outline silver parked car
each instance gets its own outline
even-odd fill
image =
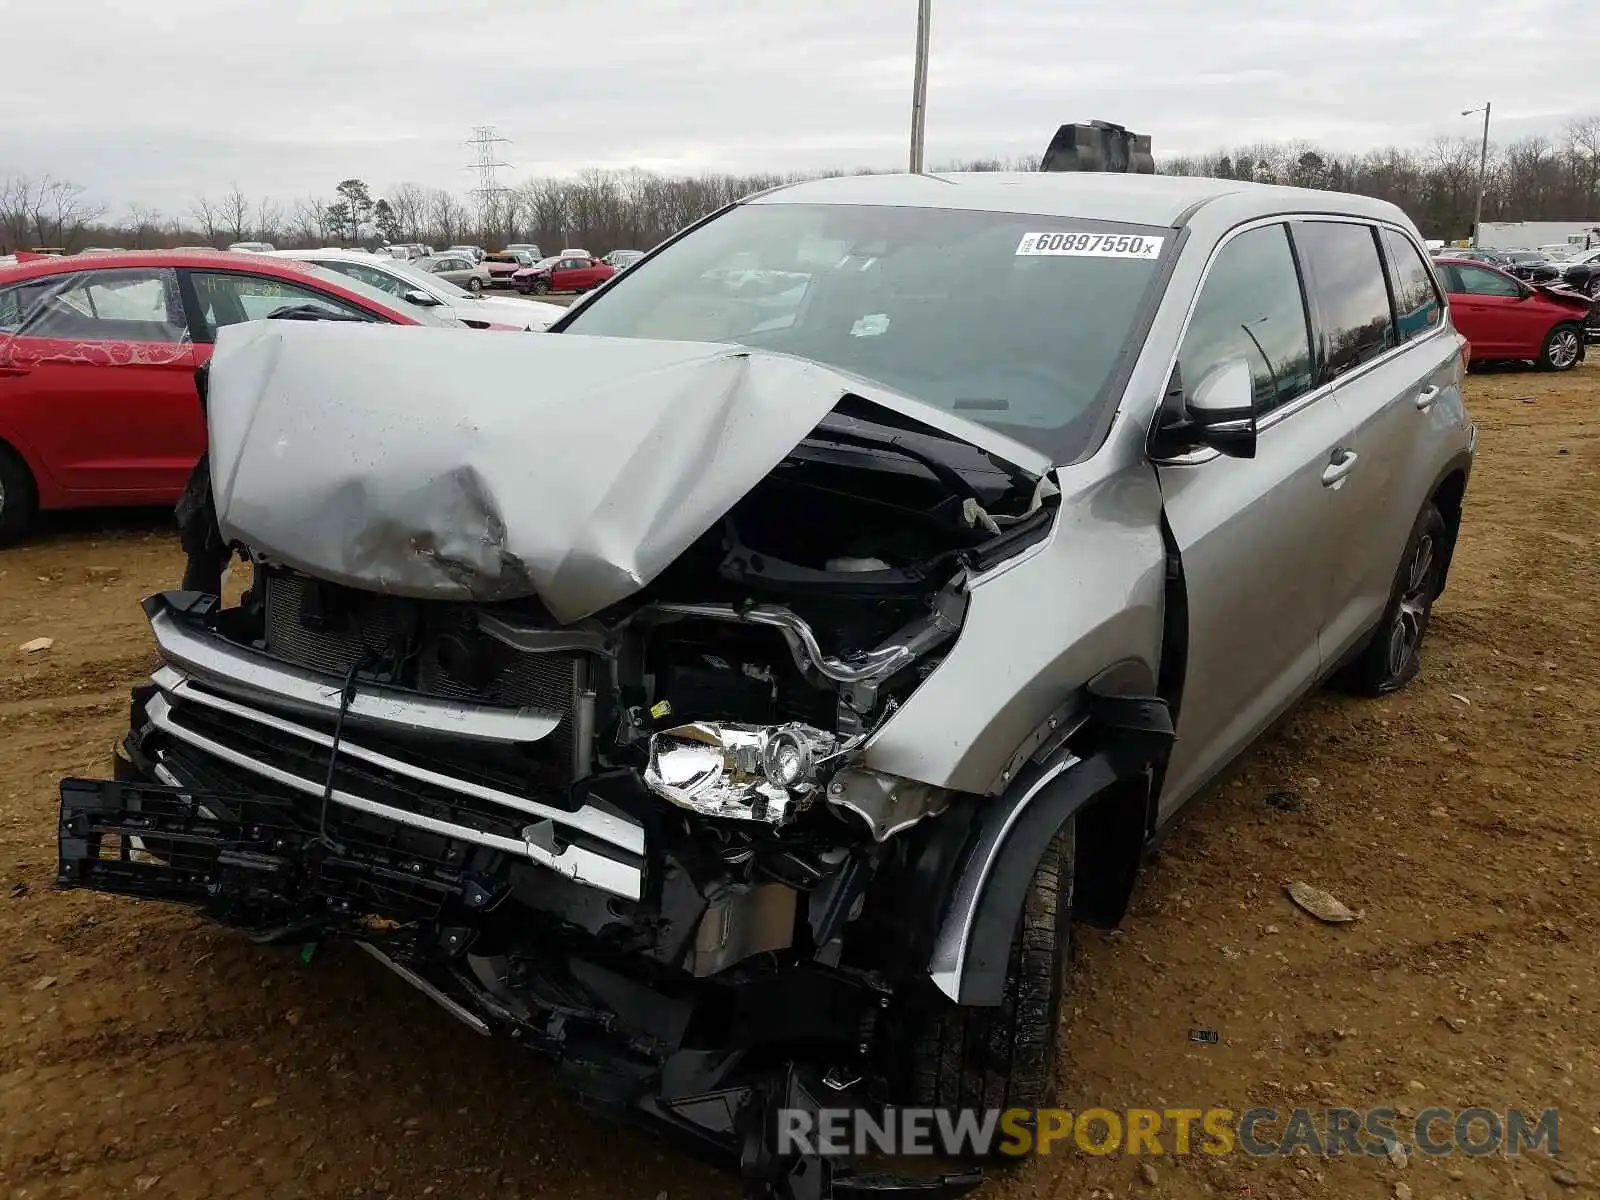
[[[407,262],[354,250],[328,249],[277,251],[276,256],[314,262],[323,268],[360,281],[400,299],[410,306],[432,310],[436,316],[456,319],[475,329],[505,326],[533,331],[543,331],[567,312],[563,306],[545,302],[489,296],[456,285],[424,269],[431,259]]]
[[[475,292],[482,290],[487,284],[487,272],[483,271],[478,264],[467,255],[447,251],[417,263],[418,268],[457,286]]]
[[[1214,180],[1042,173],[838,178],[767,191],[693,228],[603,288],[540,339],[264,321],[221,330],[209,370],[216,532],[256,564],[244,601],[173,591],[145,602],[164,665],[138,694],[114,781],[63,783],[62,882],[183,902],[263,936],[354,938],[478,1032],[508,1033],[552,1055],[583,1094],[735,1157],[778,1195],[832,1195],[829,1170],[767,1153],[774,1108],[898,1105],[1033,1108],[1053,1102],[1059,1022],[1071,1008],[1070,929],[1119,921],[1145,847],[1215,775],[1304,694],[1330,678],[1375,696],[1411,680],[1455,546],[1476,438],[1462,403],[1463,349],[1413,224],[1377,199]],[[100,854],[109,834],[140,838],[140,861]]]

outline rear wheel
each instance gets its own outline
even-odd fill
[[[1578,363],[1581,353],[1583,334],[1581,326],[1575,323],[1563,323],[1552,328],[1546,338],[1538,363],[1541,369],[1552,371],[1564,371],[1572,369]]]
[[[0,546],[9,544],[20,538],[31,525],[37,507],[37,493],[31,473],[26,465],[17,454],[4,444],[0,442]]]
[[[1048,844],[1030,883],[1010,951],[1003,1000],[998,1007],[960,1006],[938,997],[922,1018],[913,1049],[906,1103],[922,1107],[1036,1108],[1053,1106],[1056,1090],[1057,1034],[1070,965],[1075,833],[1075,820],[1069,820]]]
[[[1420,514],[1408,540],[1382,621],[1364,652],[1348,667],[1347,678],[1354,689],[1368,696],[1381,696],[1405,686],[1416,674],[1420,666],[1420,650],[1430,621],[1432,604],[1440,591],[1449,533],[1439,509],[1430,501]]]
[[[471,276],[467,281],[468,290],[474,293],[481,292],[483,284],[477,276]]]

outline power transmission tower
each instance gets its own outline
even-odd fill
[[[502,198],[509,189],[498,183],[497,173],[500,168],[508,168],[512,165],[498,159],[496,147],[500,144],[509,144],[510,139],[498,136],[493,125],[474,126],[473,137],[464,144],[474,151],[474,160],[465,168],[477,172],[478,184],[471,192],[486,223],[498,215]]]

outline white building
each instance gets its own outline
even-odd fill
[[[1587,221],[1483,222],[1479,244],[1482,248],[1507,250],[1518,249],[1530,250],[1565,243],[1577,251],[1600,245],[1600,217]]]

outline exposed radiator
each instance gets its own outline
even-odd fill
[[[538,743],[539,758],[553,763],[572,764],[575,695],[579,689],[583,655],[572,652],[529,653],[472,632],[471,607],[463,604],[417,601],[315,583],[294,572],[274,571],[268,576],[265,601],[266,651],[283,661],[333,676],[343,676],[352,667],[395,666],[397,631],[415,630],[415,645],[392,682],[424,694],[510,707],[530,706],[562,715],[560,728]]]

